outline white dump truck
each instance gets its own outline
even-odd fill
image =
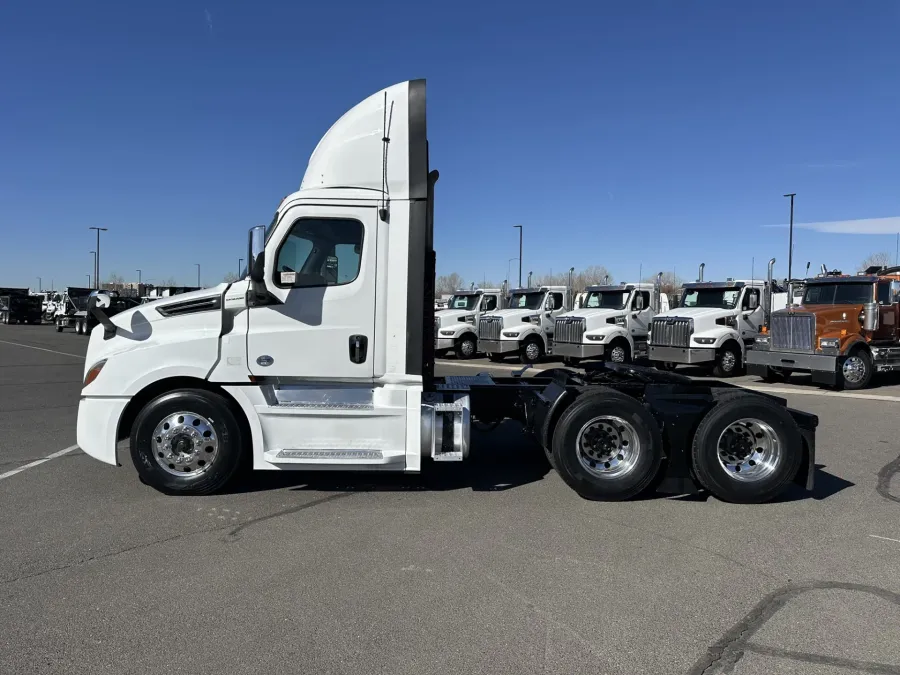
[[[478,350],[477,324],[480,318],[502,308],[503,292],[499,289],[471,289],[467,291],[459,290],[447,300],[447,308],[435,312],[435,356],[443,356],[452,351],[460,359],[468,359],[474,357]]]
[[[667,296],[659,291],[660,272],[655,283],[622,283],[618,285],[591,286],[586,289],[586,296],[581,308],[556,317],[552,348],[554,356],[562,356],[566,365],[574,365],[583,359],[600,358],[617,363],[627,363],[647,356],[647,338],[651,322],[654,316],[669,309]]]
[[[77,444],[87,455],[114,466],[129,455],[143,483],[170,495],[207,494],[220,491],[242,470],[330,470],[419,472],[426,463],[462,462],[473,453],[491,453],[499,441],[469,434],[473,419],[490,428],[507,419],[523,426],[538,442],[518,444],[523,453],[538,446],[569,487],[587,499],[625,500],[653,488],[678,495],[706,490],[725,500],[746,503],[775,499],[794,483],[813,488],[817,417],[785,406],[785,400],[632,365],[611,364],[582,373],[560,368],[531,377],[496,378],[486,374],[438,376],[434,366],[434,195],[438,174],[429,167],[424,79],[396,84],[365,99],[337,121],[315,147],[298,191],[282,199],[269,226],[250,228],[247,278],[131,308],[110,318],[104,311],[111,299],[104,292],[90,296],[89,311],[99,323],[90,334],[77,420]],[[565,289],[525,289],[520,293],[529,313],[553,312]],[[171,513],[188,508],[183,501],[170,503]]]
[[[700,270],[700,281],[683,284],[680,307],[658,315],[652,320],[649,341],[649,359],[661,368],[674,369],[678,364],[709,365],[716,377],[729,377],[740,373],[745,363],[746,347],[752,344],[766,316],[767,284],[773,284],[771,274],[775,259],[770,260],[769,281],[728,279],[720,282],[703,281],[703,264]],[[771,296],[774,309],[786,307],[787,296],[779,287]]]
[[[547,354],[551,353],[555,318],[569,308],[570,289],[565,286],[544,286],[536,288],[524,288],[511,290],[508,307],[481,318],[478,324],[478,350],[487,354],[490,360],[497,362],[512,354],[517,355],[522,363],[537,363]]]

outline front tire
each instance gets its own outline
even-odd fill
[[[741,354],[739,349],[732,345],[727,344],[717,351],[713,373],[714,376],[720,378],[727,378],[739,374],[741,367]]]
[[[475,357],[477,352],[477,340],[474,335],[468,334],[462,336],[457,342],[454,349],[457,359],[462,360],[470,359]]]
[[[607,357],[607,360],[613,363],[619,363],[623,364],[631,362],[631,357],[630,348],[627,342],[621,339],[617,339],[610,346]]]
[[[593,500],[619,501],[635,497],[651,485],[659,472],[663,457],[662,439],[658,426],[650,413],[633,398],[612,390],[602,390],[576,399],[563,413],[553,433],[552,442],[553,465],[565,482],[583,498]]]
[[[542,343],[538,337],[529,337],[520,348],[520,361],[524,364],[533,364],[539,362],[542,358],[544,354],[544,348]]]
[[[231,408],[222,396],[205,390],[185,389],[163,394],[146,405],[139,414],[133,426],[130,440],[132,460],[142,480],[152,487],[167,494],[188,495],[203,495],[217,492],[232,479],[240,463],[242,452],[242,440],[240,426]]]
[[[723,501],[738,503],[761,503],[769,501],[781,494],[792,482],[798,471],[803,454],[801,433],[794,420],[784,407],[764,397],[752,394],[735,393],[720,400],[701,421],[694,436],[691,451],[691,456],[695,474],[699,483],[712,494]]]
[[[870,355],[865,349],[858,349],[839,360],[838,364],[840,369],[839,378],[843,388],[850,390],[857,390],[866,388],[869,384],[872,378],[874,371],[873,363]]]

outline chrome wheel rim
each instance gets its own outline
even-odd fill
[[[534,342],[531,342],[526,345],[525,349],[525,353],[526,357],[530,360],[536,360],[540,355],[540,349],[538,344]]]
[[[774,472],[781,461],[782,447],[776,432],[767,422],[753,418],[745,418],[733,422],[720,434],[717,444],[717,456],[720,465],[731,478],[739,481],[750,482],[762,480]]]
[[[473,341],[469,340],[465,340],[461,343],[460,347],[462,355],[467,357],[472,356],[475,352],[475,345]]]
[[[192,477],[202,474],[212,466],[217,456],[219,447],[218,438],[210,420],[198,414],[189,412],[179,412],[167,416],[158,423],[153,432],[152,444],[154,458],[161,468],[171,474],[184,477]]]
[[[853,384],[860,384],[864,379],[866,370],[866,366],[861,356],[852,355],[848,357],[844,362],[842,368],[843,378],[847,381]]]
[[[617,363],[624,363],[625,359],[625,349],[621,346],[616,346],[611,350],[610,357],[610,361]]]
[[[721,361],[721,366],[724,371],[728,372],[732,371],[735,367],[737,359],[734,353],[730,351],[727,351],[723,353]]]
[[[640,442],[635,426],[621,418],[613,416],[597,416],[583,425],[576,438],[576,448],[579,461],[583,468],[593,475],[603,478],[611,478],[623,476],[633,470],[640,454]]]

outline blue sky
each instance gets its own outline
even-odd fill
[[[0,285],[78,284],[91,272],[92,224],[108,227],[101,244],[102,278],[111,273],[193,283],[200,262],[204,284],[218,282],[244,254],[247,227],[267,223],[281,198],[298,187],[315,142],[341,113],[376,90],[403,79],[427,77],[432,165],[441,171],[436,208],[438,272],[500,281],[519,245],[514,224],[525,225],[525,273],[605,264],[619,281],[662,268],[692,278],[700,261],[706,261],[706,279],[749,275],[753,257],[759,274],[773,254],[781,277],[787,270],[787,229],[788,203],[782,193],[797,192],[795,222],[824,224],[795,230],[795,271],[809,260],[850,271],[871,251],[893,251],[900,226],[898,87],[900,4],[889,0],[859,3],[801,0],[770,2],[409,3],[322,3],[161,0],[153,3],[12,1],[0,4],[0,229],[3,250]]]

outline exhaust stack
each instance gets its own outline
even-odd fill
[[[699,266],[699,276],[698,281],[700,282],[704,281],[704,273],[705,263],[701,263]]]
[[[821,272],[823,276],[826,276],[827,274],[827,268],[825,264],[823,263],[821,266]]]
[[[661,313],[661,283],[663,275],[663,272],[659,272],[656,278],[654,285],[654,301],[653,306],[656,313]]]
[[[609,276],[608,274],[604,276],[603,285],[608,285],[609,283]]]
[[[809,274],[810,262],[808,261],[806,265],[805,278],[809,278]]]
[[[527,279],[527,288],[532,288],[532,278],[533,272],[529,271]]]
[[[765,296],[764,321],[764,324],[768,330],[770,323],[773,300],[774,282],[773,271],[776,260],[774,257],[768,262],[767,276],[767,280]]]
[[[566,305],[566,310],[571,312],[574,308],[574,267],[571,267],[568,273],[568,275]]]

